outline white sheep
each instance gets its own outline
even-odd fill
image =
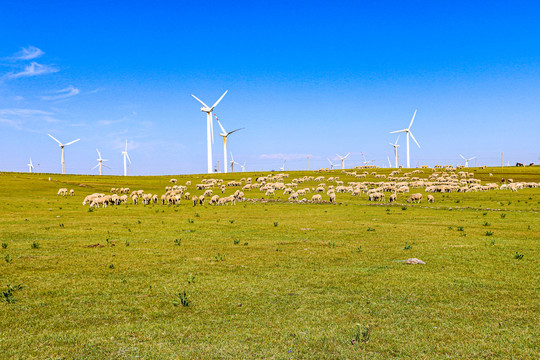
[[[60,188],[58,191],[57,196],[62,195],[62,196],[66,196],[68,193],[68,189],[66,188]]]

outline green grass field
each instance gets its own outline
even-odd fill
[[[540,188],[510,191],[434,194],[436,203],[406,204],[407,195],[401,195],[395,205],[368,202],[366,198],[337,193],[337,204],[291,204],[277,191],[276,201],[265,203],[243,202],[233,206],[194,206],[186,200],[177,206],[147,205],[123,205],[91,210],[81,204],[85,195],[124,186],[162,195],[171,176],[141,177],[82,176],[49,174],[0,173],[0,287],[0,358],[159,359],[181,358],[370,359],[406,358],[413,359],[538,359],[540,355]],[[522,181],[540,181],[540,167],[471,169],[482,182],[499,182],[501,177]],[[292,172],[288,180],[306,175],[339,176],[342,181],[376,181],[373,177],[357,180],[336,170],[328,173]],[[238,173],[213,175],[228,180],[260,176],[268,173]],[[174,176],[180,185],[191,179],[193,186],[208,175]],[[75,188],[76,196],[61,197],[55,194],[60,187]],[[403,260],[414,257],[425,261],[427,265],[406,265]],[[246,192],[246,198],[262,198],[265,194],[255,190]],[[387,174],[389,170],[377,169],[378,174]],[[190,187],[191,194],[203,193]],[[226,195],[237,189],[227,189]]]

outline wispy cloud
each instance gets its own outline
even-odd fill
[[[24,48],[24,47],[17,53],[13,56],[13,59],[18,60],[31,60],[42,56],[45,53],[40,49],[39,48],[32,46],[28,46],[30,47]]]
[[[80,90],[70,85],[69,87],[54,92],[55,95],[42,96],[41,99],[44,100],[54,101],[55,100],[61,100],[69,98],[77,95],[80,94]]]
[[[25,66],[24,70],[16,73],[10,73],[6,75],[7,78],[12,79],[23,77],[29,77],[48,74],[58,72],[59,69],[49,65],[43,65],[36,62],[31,62],[30,65]]]
[[[15,108],[10,108],[12,109],[0,109],[0,116],[6,116],[27,117],[31,117],[37,115],[41,115],[50,116],[53,114],[51,113],[46,111],[33,109]]]
[[[36,131],[40,124],[53,123],[60,122],[54,117],[54,113],[36,109],[18,108],[9,108],[5,109],[0,109],[0,124],[14,127],[21,130],[30,131]]]
[[[279,160],[277,159],[286,160],[295,160],[306,159],[308,156],[313,159],[314,157],[310,154],[306,154],[288,153],[290,154],[284,153],[277,153],[273,154],[262,154],[258,156],[259,159],[266,160]]]

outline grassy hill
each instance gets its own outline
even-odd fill
[[[123,205],[92,209],[81,204],[86,195],[96,192],[108,193],[112,186],[163,194],[171,176],[128,177],[14,173],[1,173],[0,178],[0,285],[3,293],[0,302],[0,358],[152,358],[364,358],[375,359],[402,358],[503,358],[538,359],[540,305],[540,189],[435,194],[435,203],[407,204],[408,194],[398,196],[398,204],[372,203],[364,196],[337,193],[337,204],[289,204],[280,190],[269,202],[241,202],[234,206],[195,206],[187,200],[177,205]],[[506,180],[540,182],[540,167],[467,169],[484,183]],[[232,173],[211,175],[174,176],[180,185],[190,181],[189,193],[199,195],[194,185],[206,178],[222,178],[225,182],[262,176],[269,173]],[[386,181],[370,175],[361,180],[336,170],[329,172],[290,172],[287,181],[305,176],[339,176],[341,181]],[[247,199],[265,199],[264,191],[244,191]],[[55,195],[62,186],[76,191],[73,197]],[[407,258],[420,258],[427,265],[405,265]],[[389,174],[390,169],[368,169],[369,173]],[[313,188],[320,182],[309,181],[298,186]],[[427,178],[432,170],[426,169],[418,177]],[[225,196],[239,188],[228,188]],[[425,189],[410,189],[423,194]]]

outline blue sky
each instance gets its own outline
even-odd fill
[[[96,147],[109,162],[105,174],[122,174],[122,144],[128,139],[132,175],[199,173],[206,172],[206,117],[191,94],[213,104],[225,90],[229,91],[215,111],[226,129],[246,128],[230,136],[228,145],[238,163],[246,162],[246,171],[278,169],[286,158],[286,169],[306,169],[306,155],[310,156],[310,169],[329,166],[327,159],[337,160],[336,153],[352,153],[346,162],[347,167],[361,164],[363,156],[381,166],[387,166],[387,156],[393,159],[392,143],[397,136],[388,132],[407,127],[416,108],[418,112],[412,130],[422,149],[411,143],[411,164],[463,164],[458,154],[477,157],[476,164],[499,165],[501,151],[509,163],[540,161],[540,6],[537,2],[317,1],[222,1],[128,2],[6,1],[0,7],[0,171],[26,171],[29,158],[45,172],[61,172],[59,147],[45,134],[50,133],[65,143],[78,138],[82,140],[66,148],[66,169],[68,173],[96,173]],[[214,161],[222,165],[223,147],[215,123]],[[405,164],[405,138],[400,136],[400,163]]]

